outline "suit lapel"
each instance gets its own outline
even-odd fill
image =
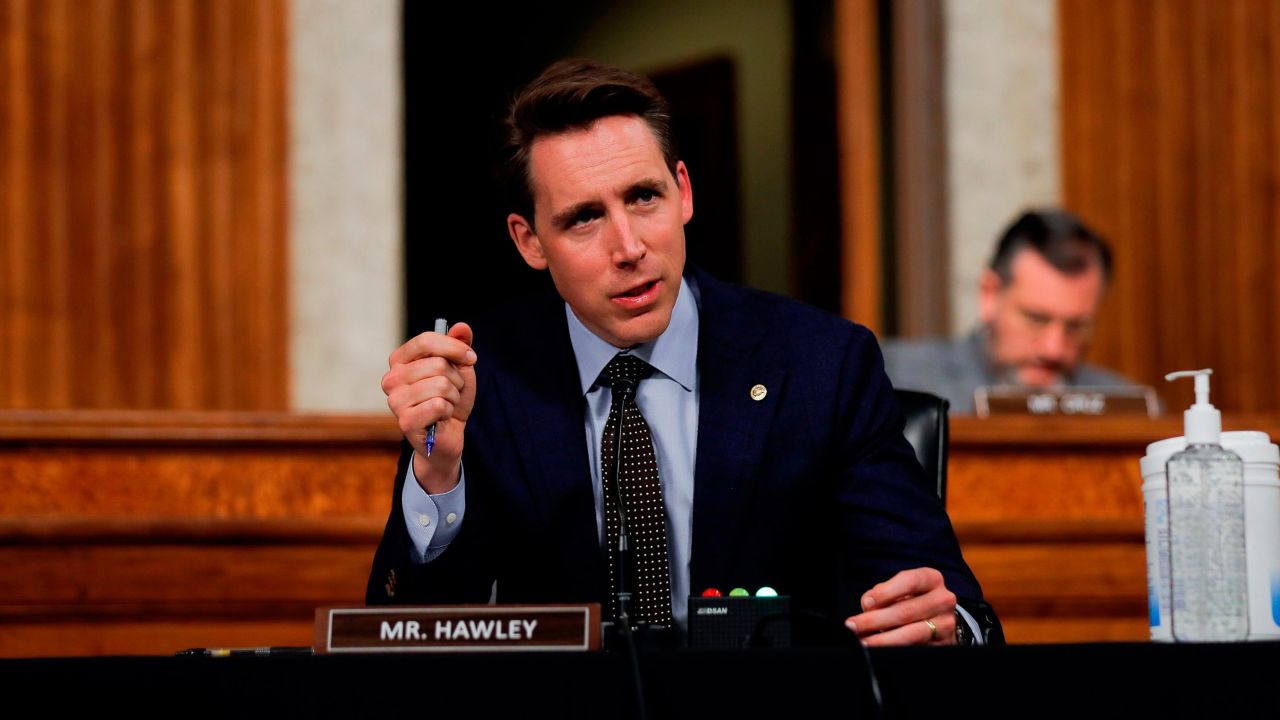
[[[690,567],[692,590],[715,578],[733,582],[726,574],[732,572],[741,534],[747,530],[746,525],[759,478],[759,468],[765,442],[785,380],[785,372],[779,365],[769,366],[761,345],[764,328],[728,287],[700,273],[696,275],[701,297],[698,357],[700,401],[693,512],[693,536]],[[753,399],[752,388],[760,384],[767,392],[761,400]]]
[[[521,476],[541,527],[564,539],[558,546],[571,549],[575,557],[565,560],[581,564],[588,571],[603,572],[595,515],[595,508],[584,431],[585,405],[579,385],[576,362],[568,334],[562,304],[557,297],[530,309],[537,317],[524,317],[513,335],[520,339],[506,350],[522,354],[520,360],[510,363],[514,380],[498,387],[513,434],[512,440],[525,471]]]

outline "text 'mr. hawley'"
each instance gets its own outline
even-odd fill
[[[385,621],[381,623],[380,639],[384,641],[405,640],[440,641],[489,640],[506,641],[531,640],[539,620],[523,620],[519,619],[501,620],[468,619],[450,620],[437,620],[432,627],[423,628],[419,622],[410,620],[391,622]]]

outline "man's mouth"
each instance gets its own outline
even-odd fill
[[[657,297],[661,281],[657,279],[638,284],[612,297],[613,301],[628,307],[637,307],[647,304]]]
[[[1046,385],[1053,385],[1061,383],[1066,370],[1061,363],[1032,362],[1023,365],[1022,372],[1031,377],[1014,376],[1015,384]]]

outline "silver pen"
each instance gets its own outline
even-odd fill
[[[430,457],[434,448],[436,437],[436,425],[434,422],[427,430],[425,445],[426,449],[426,456]],[[443,318],[436,318],[434,325],[433,332],[439,334],[447,334],[448,326],[447,320]]]

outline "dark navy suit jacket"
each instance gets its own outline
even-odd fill
[[[927,566],[942,571],[948,587],[962,599],[982,600],[979,585],[963,559],[945,510],[902,434],[903,423],[875,339],[867,329],[788,299],[727,284],[690,268],[688,275],[700,290],[698,356],[700,404],[692,516],[691,589],[773,586],[796,606],[840,619],[857,612],[860,594],[903,569]],[[495,579],[498,602],[606,602],[607,562],[599,542],[584,429],[585,406],[561,300],[548,285],[544,295],[519,303],[500,319],[474,321],[477,382],[476,403],[465,432],[466,514],[459,534],[445,552],[428,564],[414,565],[400,500],[410,452],[406,442],[397,475],[393,506],[368,582],[367,603],[487,602]],[[756,402],[749,392],[757,383],[768,389],[764,399]]]

